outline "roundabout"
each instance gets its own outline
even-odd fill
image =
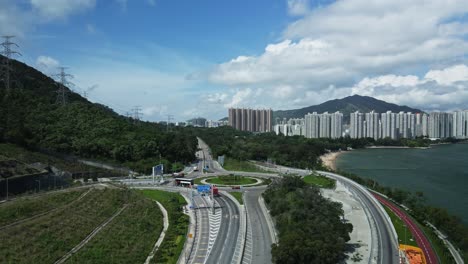
[[[210,177],[200,178],[196,180],[196,183],[205,184],[214,184],[220,186],[244,186],[242,187],[255,186],[268,184],[265,181],[265,180],[257,178],[251,177],[232,175],[229,175],[225,176],[220,176]]]

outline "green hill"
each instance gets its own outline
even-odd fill
[[[121,116],[106,106],[90,102],[76,93],[67,88],[68,94],[68,103],[64,106],[55,103],[58,86],[54,80],[31,67],[17,61],[12,61],[12,85],[10,92],[6,91],[4,83],[0,77],[0,142],[10,142],[31,149],[51,152],[119,163],[141,172],[149,172],[152,166],[162,161],[168,169],[180,169],[184,163],[194,160],[197,146],[197,139],[188,131],[175,129],[170,133],[165,133],[165,128],[157,124],[148,122],[136,122],[132,119]]]
[[[357,111],[364,112],[369,112],[373,110],[379,113],[383,113],[387,111],[400,112],[400,111],[417,113],[422,111],[418,109],[411,108],[407,106],[401,106],[366,96],[355,95],[343,98],[331,100],[318,105],[311,106],[299,109],[274,111],[273,115],[274,119],[278,118],[281,120],[284,118],[288,119],[291,118],[303,118],[306,114],[315,112],[320,113],[327,112],[334,112],[339,111],[343,113],[345,121],[349,120],[350,113]]]

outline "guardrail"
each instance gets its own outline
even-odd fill
[[[267,222],[268,228],[269,228],[272,241],[272,243],[277,243],[278,239],[277,238],[277,234],[276,229],[271,216],[269,213],[268,208],[267,210],[266,205],[262,196],[260,195],[258,201],[265,217]]]
[[[242,246],[241,251],[240,262],[241,264],[244,258],[246,242],[248,229],[249,222],[248,219],[249,219],[248,216],[247,204],[245,204],[243,209],[244,213],[245,229],[243,233]],[[245,202],[244,195],[245,197],[245,193],[243,193],[242,198]]]

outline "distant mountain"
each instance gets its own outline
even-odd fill
[[[350,113],[357,111],[364,112],[369,112],[373,110],[379,113],[383,113],[387,111],[400,112],[400,111],[417,113],[423,111],[406,106],[401,106],[380,100],[367,96],[354,95],[339,99],[331,100],[318,105],[311,106],[299,109],[274,111],[273,116],[275,121],[278,117],[281,121],[284,118],[288,119],[291,118],[303,118],[306,114],[314,112],[320,113],[327,112],[334,112],[339,111],[344,114],[345,123],[349,121]]]

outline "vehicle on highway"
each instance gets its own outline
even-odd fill
[[[189,187],[194,185],[194,181],[193,179],[181,178],[175,178],[175,185],[178,186]]]
[[[213,195],[214,196],[219,196],[219,192],[218,188],[214,185],[212,185]]]
[[[185,176],[184,172],[180,172],[178,173],[176,172],[172,174],[173,177],[177,177],[182,178]]]
[[[196,166],[194,166],[193,171],[198,171],[198,167]]]

